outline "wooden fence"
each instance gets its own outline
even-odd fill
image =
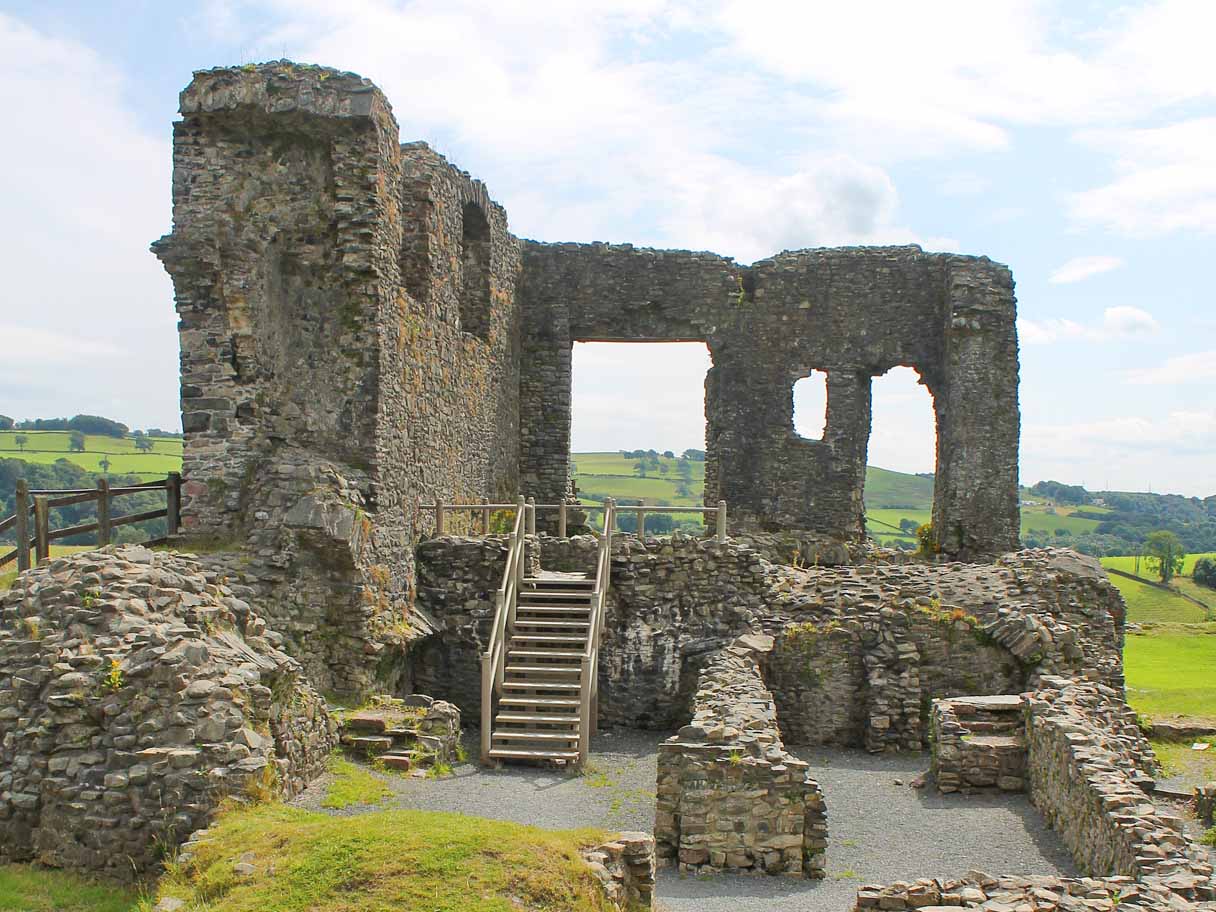
[[[99,479],[96,489],[30,490],[24,480],[17,481],[14,514],[0,521],[0,534],[15,528],[16,547],[6,553],[0,553],[0,568],[15,560],[19,571],[30,568],[32,550],[37,564],[48,560],[52,541],[96,531],[98,548],[110,544],[114,527],[161,518],[166,519],[167,527],[166,537],[175,535],[180,528],[181,478],[180,473],[171,473],[164,479],[132,486],[111,487],[107,479]],[[153,493],[159,490],[166,492],[166,506],[160,509],[119,516],[112,516],[112,505],[116,499],[125,495]],[[50,512],[53,508],[71,506],[89,502],[96,502],[97,517],[95,521],[52,530],[50,526]],[[160,543],[166,539],[155,539],[151,544]]]

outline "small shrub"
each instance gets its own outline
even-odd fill
[[[1206,830],[1199,840],[1201,844],[1208,846],[1216,846],[1216,825]]]
[[[111,658],[107,669],[102,679],[102,689],[112,693],[121,689],[124,683],[124,675],[120,661],[116,658]]]
[[[917,527],[916,532],[916,536],[918,544],[918,553],[926,557],[930,557],[936,555],[940,550],[932,523],[926,523]]]

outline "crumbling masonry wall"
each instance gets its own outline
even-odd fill
[[[425,617],[412,613],[415,499],[476,500],[518,488],[518,315],[513,296],[520,256],[502,209],[491,201],[485,188],[421,143],[401,145],[391,107],[375,85],[351,73],[283,63],[198,72],[181,97],[182,120],[174,125],[173,233],[153,245],[174,281],[180,324],[185,487],[182,519],[189,542],[242,551],[244,575],[256,580],[261,602],[320,687],[364,692],[396,668],[392,659],[412,637],[429,632]]]

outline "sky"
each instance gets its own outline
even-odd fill
[[[1022,479],[1052,479],[1098,488],[1206,495],[1216,493],[1216,312],[1210,277],[1216,221],[1216,67],[1210,62],[1216,3],[1200,0],[1118,3],[1075,0],[850,1],[518,0],[94,2],[0,0],[0,106],[5,112],[0,172],[5,217],[0,223],[0,413],[20,418],[97,412],[139,427],[178,427],[176,320],[170,281],[146,247],[170,229],[171,123],[192,70],[286,57],[353,70],[379,83],[392,102],[404,141],[422,139],[486,183],[519,237],[712,250],[746,264],[789,248],[916,242],[929,250],[986,255],[1011,266],[1017,285],[1021,350]],[[575,346],[574,450],[703,447],[705,347]],[[906,368],[876,380],[871,463],[903,471],[932,471],[934,431],[928,395]],[[798,384],[796,427],[808,437],[822,424],[822,389],[810,380]]]

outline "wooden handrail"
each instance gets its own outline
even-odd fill
[[[605,602],[610,582],[612,541],[615,525],[615,502],[611,499],[605,501],[604,527],[600,538],[590,615],[588,640],[580,664],[580,715],[578,757],[579,764],[585,764],[588,756],[590,736],[598,727],[598,658],[605,613]]]
[[[526,541],[525,525],[528,512],[525,500],[521,495],[513,506],[516,512],[501,583],[495,594],[495,612],[491,624],[489,639],[481,660],[482,664],[480,755],[482,764],[489,763],[492,738],[493,698],[501,693],[505,671],[507,632],[514,625],[519,592],[524,576],[524,560]]]
[[[98,548],[110,544],[114,527],[160,518],[167,519],[167,538],[176,535],[180,528],[181,494],[181,473],[170,473],[164,480],[111,488],[107,478],[99,478],[96,489],[30,490],[24,480],[17,481],[14,514],[0,521],[0,533],[15,526],[17,538],[16,548],[0,556],[0,567],[16,559],[19,572],[30,568],[30,549],[35,551],[36,562],[41,563],[49,559],[50,542],[76,535],[96,531]],[[115,498],[125,495],[154,491],[159,488],[166,492],[166,506],[160,509],[119,516],[113,516],[112,507]],[[50,530],[50,509],[69,506],[96,501],[97,520],[55,530]],[[30,520],[31,509],[33,513],[33,533],[31,537]]]

